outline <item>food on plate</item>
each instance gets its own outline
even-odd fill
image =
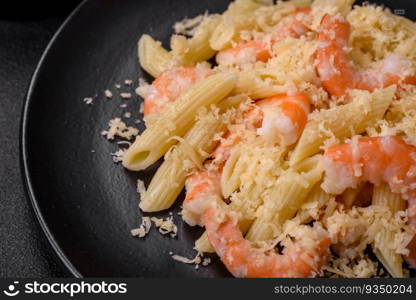
[[[144,117],[146,128],[122,155],[122,166],[133,171],[144,170],[164,156],[163,161],[147,188],[141,186],[140,209],[147,213],[169,209],[185,187],[186,197],[182,204],[182,219],[191,226],[203,226],[207,231],[194,243],[198,253],[215,252],[231,274],[237,277],[373,277],[382,276],[405,277],[416,264],[416,56],[416,24],[406,18],[392,14],[388,9],[374,5],[353,6],[353,0],[296,0],[286,1],[234,0],[223,14],[207,14],[175,24],[176,33],[172,35],[169,50],[151,36],[145,34],[139,39],[138,50],[140,66],[156,79],[150,83],[142,82],[137,91],[144,99]],[[148,230],[143,229],[137,235],[143,236]]]

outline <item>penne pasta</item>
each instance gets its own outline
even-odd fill
[[[379,238],[376,238],[373,244],[373,250],[377,257],[390,274],[394,277],[404,277],[403,268],[402,266],[403,262],[401,255],[395,252],[390,246],[394,241],[394,232],[390,231],[386,228],[381,228],[379,232]],[[373,192],[372,204],[381,206],[388,207],[392,214],[393,215],[399,211],[406,209],[406,203],[399,194],[392,192],[387,184],[380,184],[379,186],[375,186]]]
[[[186,177],[193,171],[199,167],[202,167],[202,163],[213,150],[217,143],[214,139],[215,134],[219,133],[225,129],[225,125],[216,112],[211,111],[206,115],[201,117],[187,133],[179,144],[173,147],[169,153],[165,157],[164,161],[155,174],[146,192],[140,202],[139,207],[146,212],[151,212],[160,211],[168,208],[172,205],[184,186]]]
[[[224,198],[228,198],[234,191],[238,189],[241,183],[241,175],[248,167],[247,163],[252,163],[246,160],[243,161],[239,160],[240,155],[241,151],[239,146],[236,146],[232,151],[230,156],[227,160],[224,166],[223,171],[221,175],[221,188]]]
[[[208,60],[215,55],[216,51],[211,48],[209,42],[211,36],[220,21],[220,17],[217,15],[213,15],[206,18],[200,25],[197,29],[193,37],[187,40],[185,36],[177,35],[172,36],[171,42],[171,46],[173,55],[181,60],[184,65],[195,65],[196,63]]]
[[[195,242],[195,244],[194,249],[199,252],[204,253],[214,253],[215,251],[211,244],[210,244],[206,230]]]
[[[397,278],[401,278],[405,277],[403,270],[403,261],[402,256],[389,247],[394,241],[394,232],[389,231],[382,228],[380,228],[379,234],[379,238],[374,241],[373,246],[373,250],[377,258],[381,262],[385,269],[389,272],[391,276]]]
[[[163,48],[160,42],[155,40],[150,36],[144,33],[139,40],[138,45],[138,56],[141,67],[149,74],[156,78],[160,74],[174,65],[174,59],[173,55]]]
[[[175,136],[182,136],[188,131],[195,121],[195,116],[198,110],[202,107],[207,107],[218,102],[227,96],[235,86],[235,75],[223,73],[210,76],[194,85],[190,90],[182,95],[162,112],[156,121],[142,133],[128,149],[124,154],[122,163],[124,167],[130,170],[143,170],[155,162],[164,155],[175,142],[171,138]]]
[[[213,32],[210,38],[210,47],[215,50],[221,50],[231,46],[238,38],[238,35],[241,30],[248,29],[255,27],[255,18],[253,18],[253,11],[261,7],[271,3],[261,3],[261,1],[249,0],[236,0],[235,2],[231,3],[227,11],[223,14],[219,23]]]
[[[371,94],[367,92],[357,92],[359,97],[352,102],[344,105],[337,106],[327,110],[322,110],[314,114],[307,123],[302,135],[297,144],[290,158],[290,165],[292,166],[306,158],[319,152],[327,139],[333,137],[337,139],[342,140],[355,134],[362,133],[370,126],[376,123],[383,116],[390,105],[395,94],[396,88],[393,86],[385,89],[376,91]]]
[[[323,168],[320,154],[305,160],[289,169],[279,177],[274,188],[271,190],[269,198],[264,200],[264,204],[257,210],[257,217],[248,231],[246,238],[252,241],[263,241],[268,240],[278,235],[284,222],[293,217],[301,206],[306,200],[309,193],[314,186],[322,178]]]
[[[240,94],[236,95],[230,96],[223,100],[217,103],[216,106],[217,107],[219,108],[220,112],[224,112],[232,108],[236,108],[242,103],[251,99],[246,95],[244,94]]]
[[[306,224],[314,219],[320,219],[320,214],[319,216],[320,211],[330,200],[332,196],[324,191],[321,187],[321,180],[313,187],[303,205],[302,205],[295,218],[291,219],[296,223],[301,224]]]
[[[278,85],[274,85],[262,79],[260,75],[253,70],[251,71],[242,71],[238,73],[238,79],[235,88],[233,92],[237,94],[243,93],[247,94],[250,98],[255,99],[259,99],[268,97],[273,96],[277,94],[286,93],[286,87]]]
[[[226,128],[214,106],[214,111],[210,111],[207,115],[201,116],[192,128],[187,132],[182,141],[167,154],[164,161],[155,174],[143,198],[140,202],[139,206],[143,211],[148,212],[160,211],[168,208],[172,205],[184,186],[185,180],[188,175],[197,168],[201,166],[203,162],[212,151],[217,143],[214,139],[214,136]],[[248,98],[244,95],[235,95],[227,98],[215,105],[219,110],[220,113],[224,112],[233,107],[235,107]]]
[[[393,193],[388,185],[389,184],[380,184],[379,186],[375,186],[373,192],[372,204],[377,205],[388,207],[393,214],[399,211],[407,209],[406,208],[406,203],[399,194],[395,193]]]

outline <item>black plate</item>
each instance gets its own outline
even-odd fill
[[[191,266],[173,261],[168,252],[191,257],[195,254],[191,249],[201,230],[184,225],[177,213],[179,209],[179,202],[173,209],[175,221],[178,225],[178,237],[174,239],[160,235],[153,229],[145,239],[131,238],[129,230],[139,225],[141,214],[138,209],[138,196],[136,192],[136,181],[138,177],[148,183],[156,169],[156,165],[143,172],[133,173],[112,162],[110,153],[118,149],[117,145],[108,141],[100,135],[110,119],[129,111],[133,114],[130,124],[139,117],[140,100],[137,96],[130,100],[120,100],[114,86],[117,82],[122,84],[125,79],[133,79],[135,83],[139,77],[146,76],[137,64],[136,43],[141,34],[148,33],[167,44],[172,31],[172,24],[188,16],[193,16],[206,12],[222,12],[229,2],[222,0],[139,0],[90,0],[83,2],[64,24],[55,36],[42,57],[29,88],[23,114],[22,133],[22,159],[28,192],[37,216],[49,240],[61,259],[75,276],[127,276],[150,277],[207,277],[230,276],[221,263],[215,263],[208,267],[196,270]],[[383,1],[393,9],[404,9],[408,17],[416,17],[410,0],[396,1]],[[109,87],[115,95],[112,100],[106,100],[102,92]],[[83,103],[82,98],[96,95],[90,107]],[[134,93],[134,89],[123,86],[123,90]],[[120,103],[126,103],[129,107],[121,108]],[[165,211],[157,216],[169,216]]]

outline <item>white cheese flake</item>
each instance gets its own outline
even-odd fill
[[[135,237],[142,238],[146,236],[149,232],[152,224],[151,225],[151,221],[149,217],[142,217],[142,221],[141,225],[137,228],[131,230],[131,235]]]

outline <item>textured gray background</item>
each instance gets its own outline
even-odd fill
[[[20,21],[0,21],[0,138],[0,277],[48,277],[65,276],[66,272],[46,240],[33,212],[24,190],[19,161],[19,139],[20,117],[25,95],[31,76],[42,53],[48,42],[61,23],[64,19],[51,19],[49,20],[24,22]]]

